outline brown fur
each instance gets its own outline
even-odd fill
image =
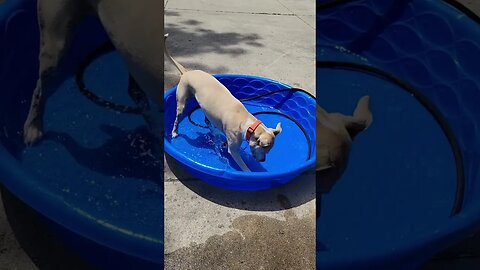
[[[347,166],[351,145],[353,140],[356,135],[371,125],[372,121],[372,115],[369,108],[369,97],[365,96],[360,99],[354,112],[353,116],[347,116],[337,113],[328,113],[317,104],[316,111],[316,167],[318,180],[317,181],[317,192],[329,192],[335,183],[340,177]]]
[[[159,109],[163,111],[163,56],[159,53],[163,48],[163,2],[156,0],[141,0],[137,1],[125,0],[38,0],[37,4],[38,18],[38,23],[40,31],[39,78],[33,94],[30,111],[24,125],[24,142],[29,146],[41,138],[43,131],[43,117],[45,101],[44,89],[48,86],[53,72],[58,66],[69,47],[75,29],[88,14],[95,14],[100,20],[114,45],[127,64],[129,71],[142,90],[146,93],[149,98],[158,104]],[[150,126],[158,137],[163,133],[163,113],[158,111],[150,111],[147,118],[151,120]]]

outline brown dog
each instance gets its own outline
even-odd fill
[[[317,192],[324,193],[329,192],[335,183],[340,177],[344,171],[348,163],[348,159],[352,142],[355,136],[372,124],[372,114],[369,108],[369,97],[365,96],[360,99],[354,112],[353,116],[347,116],[337,113],[328,113],[317,104],[316,111],[316,160],[317,184]]]
[[[59,66],[72,39],[75,28],[84,20],[87,15],[94,15],[98,17],[116,48],[126,63],[130,73],[143,91],[147,94],[148,98],[157,104],[159,109],[142,112],[149,123],[150,127],[156,136],[163,134],[163,80],[163,57],[161,53],[163,44],[163,2],[158,0],[143,0],[139,1],[125,0],[38,0],[37,6],[38,16],[38,23],[40,32],[39,77],[32,99],[29,113],[24,125],[24,142],[28,145],[33,144],[40,139],[43,133],[43,116],[46,100],[44,92],[48,87],[54,72]]]

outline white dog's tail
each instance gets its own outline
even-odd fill
[[[168,36],[168,33],[164,35],[164,48],[166,56],[168,57],[171,62],[172,62],[182,75],[188,71],[185,67],[184,67],[171,56],[167,48],[166,44],[166,40]]]

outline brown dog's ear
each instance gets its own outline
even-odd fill
[[[359,122],[363,123],[365,129],[369,127],[372,123],[373,119],[372,113],[369,106],[370,102],[369,103],[370,99],[369,96],[363,96],[358,102],[355,110],[353,115],[357,120]]]
[[[281,123],[278,123],[275,129],[271,129],[271,131],[275,134],[273,135],[278,135],[282,130]]]
[[[372,113],[369,107],[369,97],[364,95],[358,102],[356,109],[355,109],[353,117],[347,117],[345,122],[345,126],[350,135],[352,139],[359,133],[367,128],[372,124],[373,118]]]

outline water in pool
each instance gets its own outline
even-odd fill
[[[0,135],[0,141],[18,161],[26,172],[32,175],[32,183],[24,183],[36,187],[48,196],[60,196],[63,202],[77,212],[82,213],[92,219],[127,233],[133,233],[157,244],[160,251],[163,239],[163,159],[154,156],[153,140],[142,117],[138,115],[122,114],[96,105],[80,94],[72,73],[54,89],[50,89],[50,96],[46,105],[44,135],[43,139],[33,147],[25,148],[21,139],[21,127],[26,116],[29,96],[33,88],[25,88],[23,93],[6,93],[12,104],[22,104],[18,106],[5,106],[6,113],[1,115],[19,116],[5,119],[4,131]],[[132,106],[134,105],[127,93],[128,73],[119,55],[113,52],[100,57],[89,66],[85,74],[85,82],[95,93],[111,101]],[[71,66],[65,69],[74,70]]]
[[[333,260],[340,261],[347,253],[350,258],[366,258],[375,254],[376,250],[381,249],[393,253],[410,239],[434,232],[439,225],[449,218],[454,199],[456,184],[456,168],[452,149],[444,133],[433,116],[410,94],[391,82],[377,76],[353,70],[339,69],[317,68],[317,99],[320,105],[329,112],[340,112],[344,114],[351,115],[358,99],[364,95],[370,95],[373,122],[370,128],[357,136],[353,142],[349,164],[345,172],[329,194],[321,195],[321,214],[317,221],[317,261],[323,263]],[[368,64],[368,60],[343,50],[325,47],[321,49],[318,59],[339,59]]]
[[[189,159],[196,163],[212,168],[217,168],[224,170],[241,171],[241,170],[223,145],[227,141],[222,131],[216,130],[215,135],[208,128],[196,126],[190,122],[187,116],[190,111],[195,107],[196,103],[194,100],[190,100],[186,107],[184,115],[180,119],[178,130],[179,130],[179,136],[173,140],[170,134],[172,126],[166,125],[166,137],[172,145]],[[295,167],[304,163],[307,158],[309,151],[307,144],[297,143],[293,143],[290,138],[302,138],[306,137],[296,123],[285,117],[280,115],[260,115],[256,116],[263,121],[268,127],[275,127],[278,122],[282,123],[282,132],[275,138],[275,145],[269,153],[265,162],[257,162],[252,155],[248,143],[245,139],[241,145],[241,153],[242,158],[252,171],[259,172],[273,171],[278,172],[282,170],[288,171]],[[280,110],[260,101],[258,102],[249,101],[244,103],[248,111],[252,113],[263,111],[267,111],[280,112]],[[198,124],[205,125],[204,121],[205,117],[202,110],[198,108],[191,116],[192,121]],[[300,156],[294,160],[290,159],[288,155],[281,154],[286,147],[293,152],[300,153]],[[280,168],[278,164],[286,164]]]

